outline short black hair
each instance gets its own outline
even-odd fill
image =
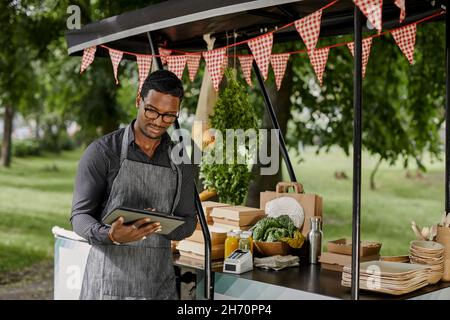
[[[143,100],[147,95],[150,90],[154,90],[165,94],[169,94],[180,99],[180,103],[183,98],[184,94],[183,86],[181,81],[173,72],[166,70],[158,70],[151,73],[145,80],[142,87],[140,95]]]

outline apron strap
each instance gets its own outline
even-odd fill
[[[126,158],[127,157],[128,147],[128,139],[129,135],[130,125],[127,125],[127,126],[124,131],[122,143],[120,159],[120,166]]]

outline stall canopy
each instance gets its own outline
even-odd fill
[[[303,0],[299,1],[283,0],[263,0],[251,1],[229,0],[193,0],[189,1],[181,0],[173,0],[159,3],[137,10],[128,12],[89,24],[78,30],[68,31],[66,35],[69,55],[81,55],[84,49],[96,45],[106,44],[111,48],[124,51],[143,54],[151,54],[147,34],[150,30],[155,41],[158,45],[172,49],[197,51],[207,49],[202,35],[209,33],[216,38],[215,47],[224,47],[227,43],[227,36],[237,31],[238,37],[236,41],[242,41],[256,36],[301,18],[319,9],[332,2],[331,0]],[[328,36],[354,33],[353,22],[354,4],[352,0],[340,0],[323,12],[320,37]],[[406,0],[406,18],[401,24],[409,24],[440,11],[442,1],[414,0]],[[383,29],[391,29],[400,26],[399,19],[399,8],[395,5],[394,0],[383,0]],[[299,41],[298,33],[293,25],[287,28],[274,33],[274,44],[286,41]],[[104,56],[109,53],[103,48],[99,48],[95,55]],[[364,24],[363,31],[367,30],[368,25]],[[134,55],[127,58],[134,59]],[[442,16],[435,19],[443,19]]]
[[[302,0],[298,1],[276,0],[241,1],[236,0],[175,0],[163,2],[86,25],[80,29],[67,32],[66,37],[69,55],[81,55],[86,48],[97,46],[96,56],[108,56],[108,48],[124,51],[124,59],[136,59],[135,54],[149,54],[158,56],[158,47],[164,47],[172,50],[205,51],[207,46],[202,36],[209,33],[216,39],[215,48],[228,46],[230,40],[228,36],[237,33],[238,37],[235,41],[245,45],[247,40],[277,29],[273,34],[275,43],[291,41],[301,41],[293,22],[327,6],[323,12],[320,22],[320,37],[354,34],[354,126],[352,242],[356,244],[352,249],[352,299],[359,299],[359,275],[361,184],[361,157],[362,137],[361,133],[362,113],[362,45],[363,41],[362,32],[373,28],[355,5],[355,1],[365,5],[369,2],[365,0]],[[378,29],[388,30],[420,21],[427,18],[427,22],[445,18],[448,33],[450,24],[447,15],[437,13],[445,11],[446,0],[378,0],[382,5],[382,28],[378,23]],[[205,296],[209,299],[213,298],[214,285],[211,273],[211,241],[200,200],[196,192],[196,206],[205,240]],[[274,129],[279,129],[278,122],[260,70],[254,59],[253,68],[264,98],[265,105]],[[450,139],[446,139],[446,211],[450,212]],[[292,182],[296,179],[282,133],[278,130],[278,134],[280,149]],[[450,53],[447,33],[446,53],[446,123],[450,122],[449,103],[450,98],[449,81],[449,61]],[[401,23],[398,3],[405,4],[406,17]],[[450,137],[450,126],[446,126],[446,136]],[[158,68],[162,68],[161,60],[156,58]],[[247,51],[247,45],[238,47]],[[180,127],[176,121],[175,126]]]

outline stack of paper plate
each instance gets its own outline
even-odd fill
[[[410,256],[409,256],[411,263],[421,264],[428,266],[431,271],[430,276],[429,283],[432,284],[436,283],[442,278],[444,270],[444,247],[440,244],[436,242],[430,241],[423,241],[418,240],[410,242]]]
[[[382,261],[368,261],[360,264],[360,289],[362,289],[395,295],[405,294],[416,290],[429,284],[429,277],[430,271],[427,266],[416,264]],[[351,287],[351,266],[345,266],[342,275],[342,285],[346,287]]]

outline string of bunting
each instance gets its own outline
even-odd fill
[[[254,38],[231,44],[224,47],[202,52],[189,52],[165,48],[159,48],[159,55],[146,55],[112,49],[104,45],[98,45],[108,50],[111,58],[115,80],[118,85],[117,70],[124,53],[135,56],[138,65],[139,77],[139,92],[150,69],[153,57],[160,57],[163,64],[167,64],[168,69],[173,72],[181,79],[186,65],[188,66],[189,80],[194,81],[202,56],[205,61],[207,70],[211,77],[214,89],[217,91],[230,57],[238,57],[243,75],[248,85],[252,87],[251,72],[252,64],[254,59],[258,66],[264,79],[267,79],[270,64],[274,73],[276,85],[279,91],[285,72],[287,63],[291,55],[307,53],[320,85],[322,85],[324,73],[330,50],[335,47],[347,46],[353,56],[354,50],[354,42],[339,43],[320,48],[316,48],[319,38],[322,14],[324,10],[335,4],[339,0],[335,0],[316,11],[302,18]],[[392,35],[397,45],[410,63],[414,63],[414,52],[416,37],[417,24],[443,14],[444,10],[407,25],[395,29],[382,32],[382,8],[383,0],[352,0],[379,33],[363,38],[363,77],[364,77],[369,57],[373,38],[388,34]],[[296,51],[272,54],[273,38],[273,33],[290,26],[294,26],[305,45],[306,49]],[[96,46],[84,49],[80,71],[80,73],[84,72],[94,60],[96,50]],[[246,55],[226,55],[227,48],[247,44],[252,54]],[[399,22],[403,22],[406,16],[405,0],[395,0],[395,4],[400,10]]]

